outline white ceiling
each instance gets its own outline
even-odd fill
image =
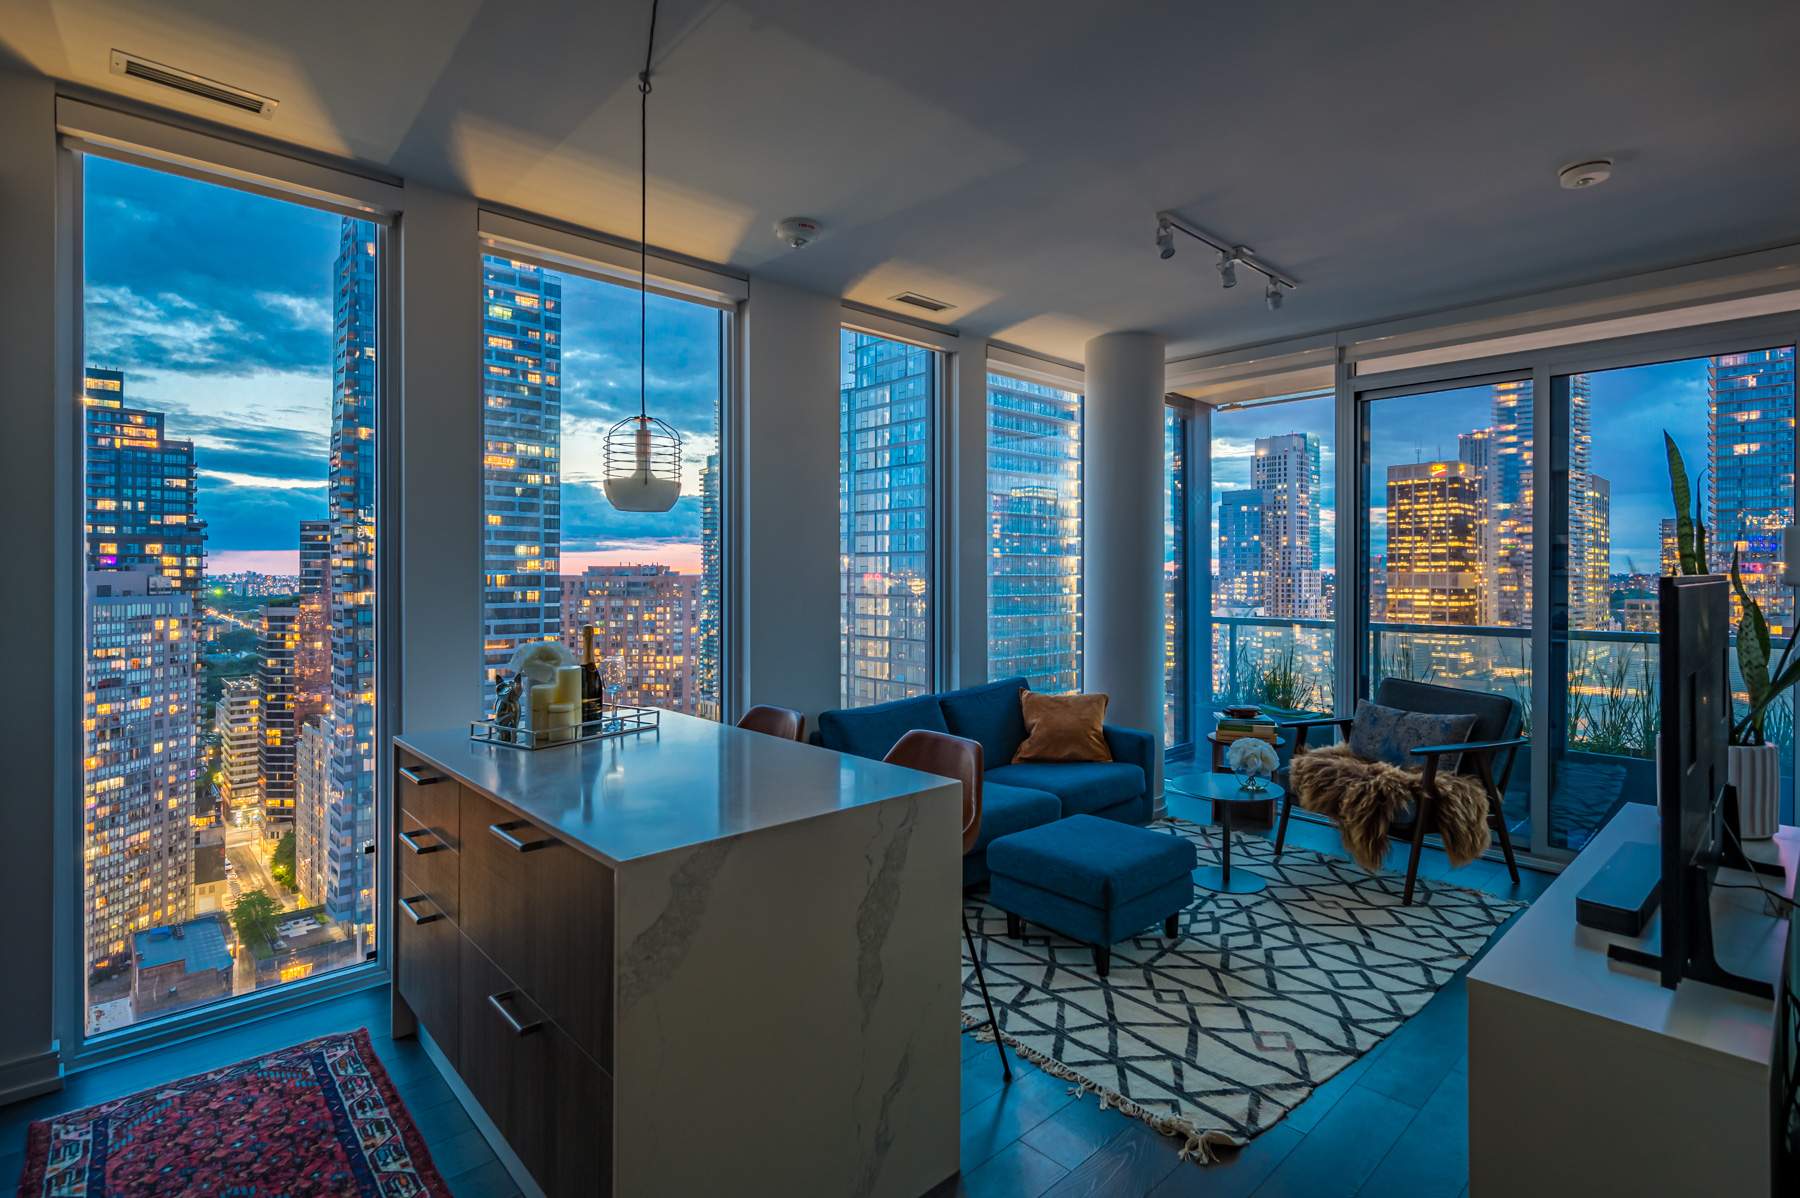
[[[1172,358],[1800,241],[1800,4],[1679,0],[1202,4],[1120,0],[737,0],[664,0],[651,109],[649,241],[662,247],[880,306],[904,289],[955,303],[948,324],[1075,360],[1088,336],[1123,328],[1163,332]],[[384,167],[398,174],[622,236],[636,237],[637,91],[650,5],[549,0],[337,0],[247,4],[239,0],[0,0],[0,61]],[[1153,214],[1165,206],[1255,251],[1303,281],[1281,312],[1266,311],[1255,276],[1223,292],[1205,247],[1182,238],[1174,260],[1156,257]],[[107,72],[114,47],[279,99],[270,122]],[[1597,154],[1618,160],[1614,179],[1588,192],[1560,190],[1557,168]],[[822,219],[826,237],[797,253],[776,242],[771,223],[790,214]]]

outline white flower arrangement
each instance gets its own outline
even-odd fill
[[[572,653],[559,641],[530,641],[519,646],[512,659],[509,668],[515,673],[531,679],[534,685],[554,685],[558,668],[579,665]]]
[[[1273,748],[1260,738],[1246,736],[1234,741],[1227,749],[1225,756],[1226,762],[1234,771],[1246,773],[1253,772],[1272,774],[1278,765],[1278,758]]]

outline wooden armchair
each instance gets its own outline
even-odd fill
[[[1519,735],[1521,720],[1517,705],[1507,696],[1472,692],[1390,677],[1380,684],[1374,703],[1402,710],[1441,715],[1475,714],[1477,718],[1466,743],[1437,745],[1413,749],[1412,756],[1423,765],[1422,798],[1413,811],[1390,825],[1391,833],[1412,843],[1402,902],[1410,906],[1425,836],[1436,830],[1433,807],[1439,796],[1436,781],[1442,756],[1462,754],[1457,773],[1478,779],[1488,798],[1488,825],[1497,835],[1512,882],[1517,885],[1520,879],[1504,815],[1503,798],[1519,747],[1530,743]],[[1353,717],[1326,717],[1280,724],[1295,733],[1294,754],[1302,753],[1310,729],[1336,726],[1347,740]],[[1275,846],[1277,857],[1283,851],[1288,818],[1296,796],[1290,784],[1282,801]],[[1503,763],[1496,779],[1494,761],[1504,753]]]

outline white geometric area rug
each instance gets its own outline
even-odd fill
[[[1108,979],[1097,977],[1090,948],[1032,924],[1023,940],[1008,939],[1004,914],[977,898],[964,901],[1003,1037],[1020,1055],[1166,1134],[1186,1139],[1180,1155],[1210,1162],[1215,1147],[1244,1144],[1415,1014],[1523,903],[1440,881],[1419,878],[1412,907],[1401,906],[1399,876],[1372,876],[1348,860],[1290,846],[1276,859],[1270,841],[1244,835],[1233,843],[1233,865],[1261,874],[1270,884],[1260,893],[1236,896],[1199,890],[1182,916],[1179,940],[1165,940],[1161,923],[1113,946]],[[1217,829],[1169,818],[1150,828],[1194,842],[1201,865],[1218,864]],[[965,947],[963,1013],[965,1027],[986,1021],[986,1014]]]

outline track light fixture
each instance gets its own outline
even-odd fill
[[[1266,261],[1258,259],[1249,247],[1233,244],[1190,223],[1170,212],[1164,211],[1157,214],[1158,226],[1156,241],[1162,259],[1171,258],[1174,253],[1173,233],[1178,231],[1196,239],[1218,251],[1221,257],[1216,264],[1223,288],[1230,288],[1236,285],[1239,264],[1264,276],[1267,281],[1265,300],[1270,310],[1279,310],[1283,301],[1282,288],[1296,289],[1300,282]]]

